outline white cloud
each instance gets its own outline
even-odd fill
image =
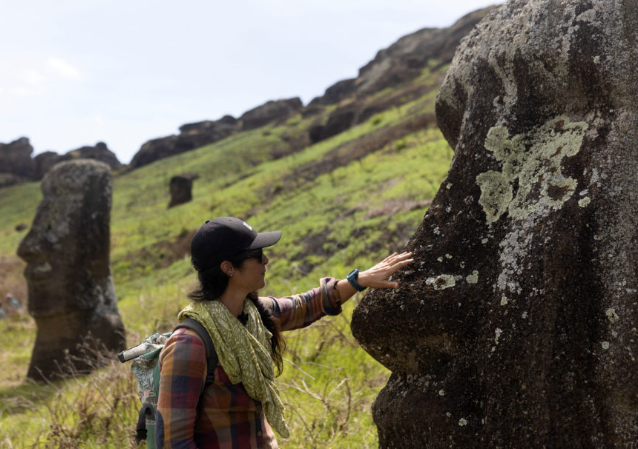
[[[79,70],[69,63],[59,58],[52,57],[47,60],[47,66],[52,69],[58,75],[68,80],[75,81],[79,81],[83,79],[82,75]]]

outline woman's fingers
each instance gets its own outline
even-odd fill
[[[414,254],[410,252],[405,252],[400,254],[394,253],[386,258],[381,262],[368,270],[361,273],[359,278],[361,285],[374,288],[398,288],[399,286],[397,282],[393,282],[388,280],[397,271],[413,262],[413,259],[409,258]]]

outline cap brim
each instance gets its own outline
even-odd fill
[[[273,231],[271,232],[259,233],[250,245],[249,249],[256,249],[268,247],[273,245],[277,243],[280,239],[282,234],[281,231]]]

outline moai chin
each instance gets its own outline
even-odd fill
[[[28,263],[25,272],[28,288],[28,310],[37,323],[37,335],[27,377],[36,380],[48,379],[62,374],[59,367],[71,359],[75,371],[82,373],[90,371],[101,363],[96,351],[107,350],[114,351],[121,350],[125,344],[124,329],[119,313],[109,262],[112,183],[109,166],[96,161],[78,160],[61,163],[51,169],[42,182],[43,199],[39,206],[31,228],[18,249],[18,255]]]
[[[519,448],[632,447],[638,439],[638,225],[638,3],[632,0],[512,0],[490,14],[461,42],[436,101],[437,122],[455,154],[449,173],[407,249],[414,252],[415,263],[394,277],[402,285],[399,291],[374,290],[366,295],[353,314],[352,331],[365,350],[393,372],[372,408],[381,448],[454,448],[485,447]]]

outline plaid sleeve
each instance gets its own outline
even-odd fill
[[[317,320],[326,315],[338,315],[342,311],[339,293],[336,287],[338,280],[330,277],[320,279],[320,286],[307,292],[301,294],[279,298],[269,297],[261,297],[260,300],[265,307],[271,310],[274,316],[280,319],[281,326],[282,330],[291,330],[305,327]]]
[[[197,406],[206,375],[207,367],[206,349],[204,343],[196,336],[187,334],[185,330],[179,329],[168,340],[160,355],[160,378],[158,404],[156,418],[156,440],[158,448],[197,448],[194,439],[194,431],[197,414]]]

